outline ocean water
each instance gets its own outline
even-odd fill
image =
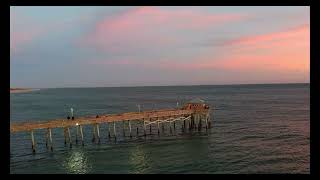
[[[24,132],[10,135],[10,173],[208,173],[212,174],[265,173],[310,173],[310,84],[277,84],[273,85],[240,85],[141,87],[101,88],[76,88],[44,89],[27,93],[11,94],[10,107],[10,122],[44,121],[57,118],[65,118],[68,114],[70,107],[74,109],[75,116],[81,116],[120,113],[130,111],[138,111],[137,105],[140,104],[142,110],[166,108],[173,108],[195,98],[202,98],[213,109],[211,116],[212,128],[208,130],[181,132],[181,124],[177,124],[176,130],[171,135],[167,125],[158,137],[156,126],[151,128],[153,133],[144,138],[141,125],[135,124],[141,129],[137,137],[135,130],[132,139],[122,136],[122,124],[117,125],[117,141],[108,138],[108,125],[100,125],[101,143],[92,143],[92,126],[84,126],[85,146],[73,144],[72,148],[64,145],[63,129],[53,129],[53,153],[46,149],[45,142],[45,130],[35,131],[37,153],[32,155],[30,134]],[[71,128],[73,143],[75,139],[75,130]]]

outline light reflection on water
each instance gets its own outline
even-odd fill
[[[66,159],[63,163],[63,167],[67,170],[68,173],[83,174],[90,172],[91,168],[91,164],[87,155],[84,150],[80,149],[75,149],[71,151],[68,154]]]
[[[134,148],[133,147],[133,151],[131,151],[129,159],[129,163],[132,165],[133,169],[130,173],[138,174],[142,174],[148,172],[146,171],[150,168],[150,164],[148,163],[148,159],[147,155],[143,150],[143,148],[139,145]]]

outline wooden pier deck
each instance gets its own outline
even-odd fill
[[[149,126],[151,131],[151,124],[157,124],[158,128],[158,135],[159,133],[159,124],[164,123],[170,123],[170,132],[172,124],[174,124],[174,130],[175,128],[175,122],[183,121],[182,126],[185,130],[188,124],[190,130],[197,127],[200,131],[202,127],[202,121],[204,121],[206,129],[210,128],[210,119],[209,106],[202,104],[189,104],[181,108],[173,109],[166,109],[150,111],[136,112],[131,112],[119,114],[104,115],[100,115],[87,117],[76,117],[73,119],[58,119],[47,121],[37,122],[15,123],[11,123],[10,128],[10,133],[25,132],[31,132],[32,149],[35,153],[35,141],[33,133],[36,130],[43,129],[47,129],[46,138],[46,143],[47,149],[51,143],[51,150],[53,150],[52,143],[52,129],[57,128],[64,128],[65,145],[68,139],[71,148],[72,144],[70,128],[75,127],[77,131],[76,138],[76,144],[78,141],[78,137],[79,135],[83,146],[84,142],[82,126],[86,125],[93,125],[93,141],[96,139],[100,140],[99,124],[108,124],[113,123],[114,136],[116,140],[116,122],[128,122],[128,127],[130,131],[130,137],[132,137],[132,130],[131,121],[138,121],[143,123],[143,129],[145,137],[146,135],[146,127]],[[110,125],[109,127],[109,138],[110,136]],[[138,126],[137,129],[138,132]]]
[[[74,120],[60,119],[52,120],[45,122],[38,122],[16,123],[12,123],[10,127],[11,133],[14,133],[24,131],[30,131],[39,129],[56,128],[61,128],[75,126],[80,125],[84,125],[97,124],[124,121],[131,121],[135,120],[150,121],[155,121],[161,119],[172,117],[190,116],[193,112],[193,110],[166,109],[168,110],[149,111],[141,112],[130,112],[121,114],[103,115],[99,115],[98,119],[96,116],[86,117],[75,118]]]

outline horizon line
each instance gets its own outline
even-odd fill
[[[134,88],[135,87],[161,87],[186,86],[224,86],[243,85],[277,85],[302,84],[310,84],[310,82],[289,82],[287,83],[248,83],[230,84],[198,84],[180,85],[144,85],[138,86],[140,85],[134,86],[135,85],[129,86],[131,85],[119,86],[79,86],[53,87],[39,88],[41,87],[33,88],[15,87],[10,87],[10,89],[12,88],[31,89],[53,89],[72,88],[119,88],[124,87],[122,88],[130,87]]]

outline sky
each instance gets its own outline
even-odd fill
[[[248,84],[277,83],[309,83],[310,79],[310,8],[306,6],[294,6],[290,7],[282,6],[257,7],[253,6],[215,6],[211,7],[173,6],[110,6],[106,7],[84,6],[53,7],[37,6],[10,6],[10,87],[44,88],[75,87],[153,86],[184,85]]]

